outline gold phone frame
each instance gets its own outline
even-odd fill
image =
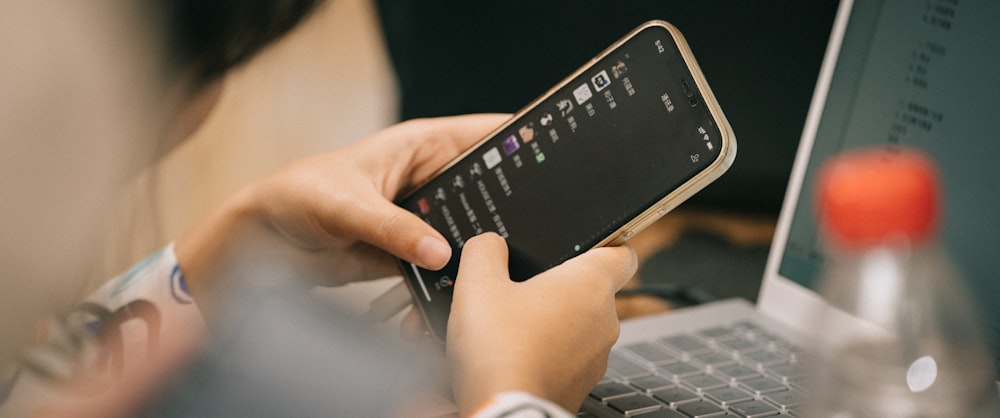
[[[399,200],[406,198],[468,156],[484,143],[512,125],[583,73],[592,69],[594,65],[639,33],[651,27],[661,27],[669,32],[702,98],[703,105],[707,107],[721,135],[718,155],[715,160],[681,185],[591,248],[620,245],[672,210],[725,173],[735,160],[737,146],[734,133],[699,66],[685,38],[675,26],[663,20],[653,20],[642,24],[602,51],[554,86],[514,114],[510,119],[492,131],[446,165],[436,171],[424,181],[401,194]],[[403,277],[412,294],[418,295],[419,290],[414,288],[409,278]],[[430,326],[431,334],[440,341],[445,341]],[[425,321],[430,321],[423,309],[419,309]],[[401,269],[411,264],[400,259]]]

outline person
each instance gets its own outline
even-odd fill
[[[176,378],[197,363],[209,334],[225,334],[232,323],[226,312],[243,281],[263,278],[280,284],[288,280],[333,286],[396,274],[393,256],[430,269],[441,268],[453,254],[441,235],[415,216],[391,203],[396,194],[422,181],[506,119],[506,115],[484,114],[408,121],[386,129],[346,147],[299,161],[244,187],[188,234],[92,293],[73,309],[52,309],[53,303],[36,304],[58,317],[48,328],[46,344],[26,351],[0,378],[0,413],[63,416],[123,416],[143,413],[176,390]],[[490,417],[528,410],[551,416],[570,416],[602,375],[618,329],[613,295],[636,270],[635,255],[628,246],[593,249],[522,284],[510,281],[507,271],[507,250],[502,237],[486,233],[468,241],[463,249],[445,351],[459,415]],[[176,1],[148,10],[127,2],[109,0],[88,13],[73,5],[61,10],[41,5],[8,5],[1,16],[36,18],[40,10],[69,30],[81,28],[96,44],[113,38],[129,51],[131,60],[114,59],[120,51],[97,48],[85,61],[103,69],[93,76],[111,87],[102,117],[138,109],[139,124],[108,117],[92,131],[81,130],[78,118],[57,119],[51,132],[41,127],[46,116],[18,120],[7,100],[0,109],[2,122],[11,121],[11,150],[31,149],[32,133],[45,131],[75,149],[99,146],[110,158],[98,163],[121,166],[146,153],[162,155],[201,123],[222,91],[222,75],[292,28],[316,7],[315,1]],[[4,222],[4,236],[21,238],[27,253],[45,253],[43,257],[3,257],[5,271],[25,274],[13,281],[22,299],[43,298],[45,281],[31,284],[32,270],[56,277],[66,271],[48,267],[86,257],[88,228],[77,223],[101,208],[99,204],[136,166],[91,177],[61,177],[41,193],[54,193],[94,182],[104,185],[90,193],[67,194],[58,210],[79,210],[74,216],[51,217],[51,226],[35,223],[37,236]],[[23,306],[29,303],[4,305],[20,328],[4,323],[5,357],[0,360],[8,365],[27,338]],[[167,23],[161,32],[135,34],[134,19]],[[258,402],[280,407],[297,398],[275,393]],[[53,99],[34,90],[13,88],[13,98]],[[85,103],[69,100],[57,115],[88,111]],[[56,242],[59,233],[66,244],[43,252],[33,241]],[[360,353],[338,352],[323,358],[349,362]],[[39,25],[19,24],[4,30],[38,32]],[[349,381],[353,375],[325,375],[329,382]],[[47,38],[1,37],[13,41],[40,42]],[[43,78],[51,74],[26,71],[15,76]],[[4,53],[28,50],[2,43]],[[18,243],[4,241],[4,252],[12,253]],[[149,146],[134,146],[135,137],[148,138]],[[269,281],[263,292],[283,293]],[[25,206],[43,209],[43,204],[28,199]],[[344,331],[341,340],[353,340],[358,334]],[[80,16],[95,17],[90,23],[79,24]],[[418,328],[411,314],[405,327]],[[164,42],[167,49],[146,48]],[[126,326],[135,319],[145,327]],[[235,369],[256,367],[242,362]],[[73,227],[59,229],[59,221]],[[115,85],[127,80],[137,84]]]

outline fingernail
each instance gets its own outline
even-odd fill
[[[444,267],[451,257],[451,249],[448,245],[433,237],[428,236],[422,238],[417,247],[417,256],[418,262],[422,264],[425,268],[436,270]]]

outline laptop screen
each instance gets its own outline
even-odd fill
[[[879,144],[901,144],[922,149],[935,159],[941,170],[944,200],[940,239],[964,275],[973,294],[977,295],[996,336],[1000,336],[1000,231],[997,225],[1000,209],[1000,129],[1000,51],[994,48],[1000,36],[1000,3],[994,0],[929,0],[918,2],[908,0],[856,1],[850,15],[808,161],[778,269],[779,275],[814,290],[824,257],[817,234],[812,189],[816,167],[834,153],[849,147]]]

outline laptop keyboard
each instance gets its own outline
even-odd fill
[[[785,340],[750,322],[741,322],[727,326],[707,328],[693,333],[668,336],[615,348],[610,355],[606,375],[589,394],[594,402],[588,402],[579,417],[616,416],[659,418],[735,416],[740,417],[796,416],[806,394],[803,352]]]

